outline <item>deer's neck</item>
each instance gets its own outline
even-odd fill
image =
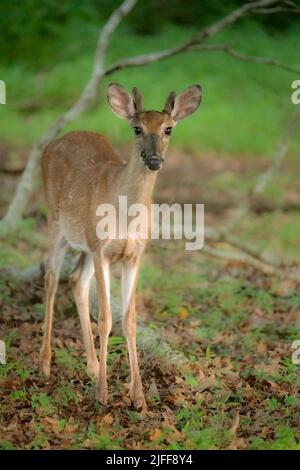
[[[139,203],[146,204],[150,203],[157,176],[157,172],[154,172],[147,170],[141,157],[137,154],[133,154],[130,159],[122,175],[120,188],[121,190],[120,194],[128,196],[128,202],[131,204]]]

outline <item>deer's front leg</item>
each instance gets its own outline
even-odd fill
[[[131,373],[130,396],[133,403],[136,409],[146,409],[146,402],[144,396],[138,363],[138,360],[136,346],[136,321],[135,298],[135,294],[138,276],[140,261],[140,257],[139,257],[123,262],[122,271],[122,289],[123,311],[123,330],[127,340],[129,355]]]
[[[94,263],[97,287],[99,307],[99,312],[98,321],[100,340],[100,366],[97,387],[97,398],[102,404],[106,404],[108,398],[107,375],[107,354],[108,340],[112,325],[112,322],[110,306],[110,277],[109,263],[102,253],[94,254]]]

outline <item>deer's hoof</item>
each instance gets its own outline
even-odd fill
[[[108,391],[107,386],[104,387],[98,384],[96,394],[96,399],[103,405],[107,405],[108,401]]]
[[[146,412],[147,410],[147,406],[146,402],[142,388],[136,388],[138,389],[132,388],[130,394],[131,401],[135,409],[138,411]]]
[[[42,373],[45,378],[49,378],[51,371],[51,358],[47,357],[46,357],[41,354],[40,356],[39,365],[40,369]]]
[[[99,364],[97,359],[96,361],[90,362],[87,365],[87,375],[92,379],[94,379],[98,377],[99,373]]]
[[[136,397],[131,401],[133,401],[133,405],[136,410],[137,411],[142,412],[146,412],[147,410],[147,405],[144,396],[140,397]]]

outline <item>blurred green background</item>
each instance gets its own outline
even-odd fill
[[[167,366],[155,355],[141,354],[143,382],[151,410],[146,419],[128,408],[124,381],[128,374],[127,353],[123,337],[111,336],[109,347],[110,388],[115,404],[101,416],[94,398],[94,384],[86,379],[82,345],[78,338],[80,325],[68,283],[60,283],[57,297],[53,339],[54,349],[51,382],[43,382],[38,371],[38,355],[44,306],[44,292],[40,280],[8,280],[5,269],[0,277],[0,336],[6,340],[8,361],[0,370],[1,390],[5,397],[0,402],[0,449],[59,449],[64,448],[119,449],[300,449],[299,366],[291,362],[291,342],[300,337],[300,285],[290,279],[266,275],[246,264],[210,256],[204,251],[186,252],[180,240],[150,243],[143,259],[136,306],[143,326],[161,336],[171,350],[186,356],[188,365]],[[158,180],[154,196],[155,202],[205,203],[205,228],[226,229],[242,244],[258,250],[262,258],[280,266],[283,274],[300,268],[300,192],[299,131],[293,134],[286,157],[257,199],[251,195],[258,178],[269,168],[276,148],[295,107],[291,102],[291,84],[299,75],[265,65],[238,61],[221,52],[190,52],[145,67],[128,69],[114,74],[101,83],[98,101],[72,124],[71,128],[95,130],[105,134],[124,154],[128,153],[133,137],[127,123],[114,115],[106,103],[105,88],[110,81],[118,81],[130,88],[137,86],[144,92],[146,108],[162,109],[167,95],[173,89],[178,93],[192,83],[200,83],[203,88],[203,100],[199,111],[178,126],[172,135],[170,156]],[[91,72],[99,30],[120,0],[0,0],[0,78],[7,84],[7,104],[0,107],[0,217],[5,214],[27,160],[31,144],[63,113],[77,100]],[[202,28],[216,21],[245,2],[234,0],[140,0],[112,36],[106,60],[107,65],[119,59],[172,47],[185,41]],[[300,69],[300,15],[282,12],[273,15],[250,14],[210,40],[218,43],[225,42],[241,53],[269,57]],[[45,258],[49,245],[46,223],[46,207],[39,174],[37,174],[28,207],[14,234],[0,241],[0,268],[31,268]],[[213,243],[208,239],[205,243],[228,255],[239,251],[224,241]],[[249,211],[233,225],[232,217],[246,198],[250,203]],[[119,286],[118,276],[113,276],[112,295],[117,298]],[[98,327],[93,322],[94,338]]]
[[[91,71],[99,28],[111,12],[120,2],[116,0],[45,0],[41,2],[37,0],[2,0],[0,6],[0,78],[7,84],[7,106],[0,106],[0,134],[3,142],[19,146],[29,145],[64,111],[77,99]],[[101,84],[101,92],[111,80],[118,81],[128,87],[137,86],[144,92],[146,108],[161,109],[170,90],[180,91],[191,83],[200,83],[204,89],[201,111],[176,129],[172,144],[200,152],[208,150],[248,156],[272,154],[282,132],[282,127],[294,109],[290,99],[292,83],[298,76],[270,66],[238,61],[222,52],[189,52],[146,67],[128,69],[116,73]],[[162,0],[146,0],[138,3],[113,36],[108,53],[107,64],[117,59],[167,48],[187,40],[194,32],[220,18],[243,2],[234,1]],[[253,55],[269,56],[297,68],[299,64],[299,15],[282,13],[273,15],[251,14],[213,38],[213,42],[227,42],[240,52]],[[95,106],[73,123],[71,128],[96,130],[108,134],[114,143],[119,144],[133,140],[126,123],[117,119],[106,105],[104,94],[100,93],[100,99]],[[289,152],[296,153],[300,148],[300,136],[293,138]]]

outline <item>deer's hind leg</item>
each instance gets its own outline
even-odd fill
[[[53,241],[50,249],[46,271],[44,279],[45,281],[45,292],[46,296],[45,301],[45,312],[44,327],[43,325],[44,332],[42,346],[40,352],[40,368],[45,377],[49,377],[51,368],[51,340],[53,317],[54,302],[58,284],[60,271],[63,261],[67,246],[67,242],[60,233],[58,228],[54,227],[53,234]]]
[[[110,270],[109,261],[107,260],[102,252],[95,252],[93,257],[94,261],[95,272],[99,305],[98,325],[100,338],[100,364],[97,388],[96,397],[102,404],[106,405],[108,399],[107,376],[107,354],[108,340],[112,325],[112,319],[110,305]]]
[[[89,311],[89,296],[90,284],[94,271],[93,256],[87,253],[82,253],[74,270],[70,277],[70,280],[77,309],[79,314],[83,335],[83,339],[87,357],[87,374],[92,377],[98,376],[99,370],[99,364],[95,350],[91,326]]]

